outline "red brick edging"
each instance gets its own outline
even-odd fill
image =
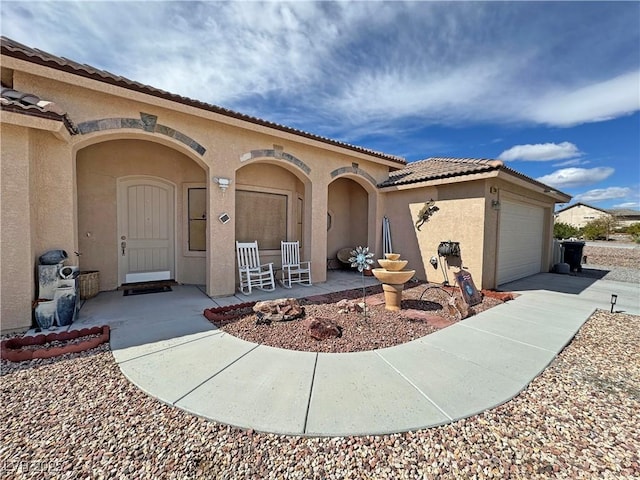
[[[50,358],[63,355],[69,353],[79,353],[96,347],[101,344],[109,341],[110,335],[110,327],[106,325],[104,326],[80,329],[57,333],[43,334],[25,337],[18,337],[2,341],[0,345],[0,352],[3,359],[14,362],[26,361],[38,358],[41,359]],[[100,337],[94,338],[81,342],[60,347],[55,347],[30,350],[23,350],[22,347],[36,345],[44,345],[53,341],[65,341],[95,334],[101,334]]]
[[[517,295],[510,292],[500,292],[492,290],[486,290],[484,289],[480,292],[485,296],[497,299],[503,302],[506,302],[514,299]]]
[[[239,304],[207,309],[204,310],[203,314],[210,322],[214,323],[218,323],[227,321],[232,320],[240,316],[241,314],[233,311],[237,311],[254,306],[256,302],[254,301],[252,302],[247,302]]]

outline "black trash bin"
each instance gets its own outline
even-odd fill
[[[581,264],[583,252],[583,248],[586,242],[574,241],[565,241],[561,243],[561,244],[564,249],[564,262],[570,265],[570,271],[574,271],[581,272],[582,270]]]

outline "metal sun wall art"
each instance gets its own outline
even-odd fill
[[[351,264],[351,268],[357,268],[360,273],[361,273],[363,282],[363,311],[365,319],[367,318],[366,291],[364,277],[364,270],[370,270],[373,263],[373,253],[370,253],[368,247],[358,246],[356,249],[351,251],[351,256],[348,260]]]
[[[416,229],[419,231],[422,225],[427,222],[430,218],[435,212],[439,211],[439,207],[435,206],[435,202],[432,198],[430,201],[426,202],[418,214],[418,218],[415,224]]]

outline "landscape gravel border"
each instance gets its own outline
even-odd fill
[[[304,479],[525,478],[529,479],[568,478],[634,479],[640,477],[640,435],[637,428],[637,413],[640,409],[640,316],[596,311],[552,364],[514,399],[492,410],[445,426],[391,435],[315,438],[256,433],[209,421],[163,403],[141,392],[123,376],[106,344],[86,352],[15,364],[2,361],[2,409],[0,413],[0,464],[6,478],[191,479]]]

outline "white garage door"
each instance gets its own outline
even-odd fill
[[[501,284],[538,273],[542,270],[542,258],[544,239],[544,208],[535,205],[511,201],[501,201],[498,260],[497,284]]]

